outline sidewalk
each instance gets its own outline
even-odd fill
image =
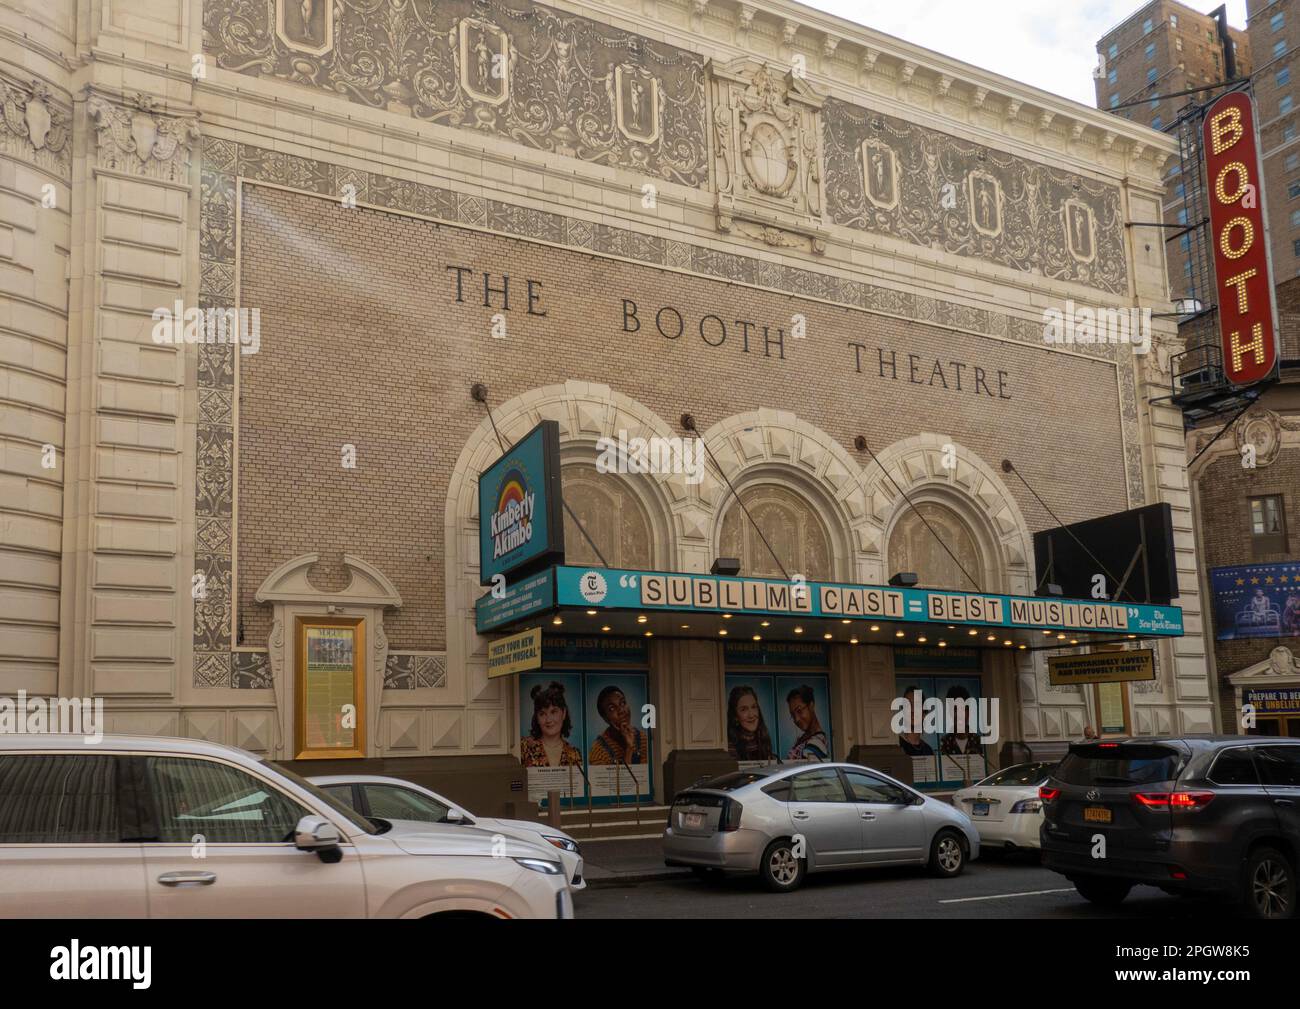
[[[613,886],[690,875],[689,869],[668,867],[664,865],[661,839],[657,837],[631,840],[588,840],[580,842],[584,864],[584,875],[590,887]]]

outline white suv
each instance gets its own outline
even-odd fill
[[[93,745],[77,735],[0,735],[0,915],[28,917],[250,918],[277,917],[417,918],[443,914],[517,918],[572,918],[574,906],[563,868],[553,852],[533,844],[446,831],[392,836],[305,780],[246,751],[192,739],[108,736]]]

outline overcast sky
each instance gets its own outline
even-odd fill
[[[1095,47],[1098,38],[1144,5],[1142,0],[910,0],[802,0],[811,6],[957,59],[1089,105],[1095,102],[1091,73],[1097,62]],[[1228,0],[1229,25],[1244,29],[1246,24],[1246,0]],[[1207,13],[1221,5],[1222,0],[1183,0],[1189,7]]]

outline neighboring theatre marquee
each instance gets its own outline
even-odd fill
[[[794,582],[769,579],[727,578],[704,575],[561,566],[554,569],[554,585],[539,576],[509,590],[502,599],[483,596],[476,607],[479,633],[528,618],[552,606],[643,611],[732,612],[781,616],[955,624],[1023,629],[1121,633],[1168,637],[1183,635],[1183,619],[1180,607],[1127,604],[813,582],[806,583],[802,592]]]
[[[1207,112],[1203,126],[1203,142],[1209,194],[1209,214],[1224,374],[1233,385],[1251,385],[1271,378],[1278,367],[1278,345],[1265,219],[1261,203],[1263,183],[1252,100],[1246,92],[1232,92],[1217,100]]]
[[[1054,685],[1105,683],[1155,680],[1154,652],[1151,648],[1130,650],[1105,651],[1078,655],[1048,656],[1049,682]]]
[[[479,477],[480,584],[491,584],[495,575],[518,576],[564,560],[562,501],[559,455],[559,430],[557,422],[548,420],[540,423],[508,450]]]

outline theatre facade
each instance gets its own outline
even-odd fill
[[[1169,309],[1162,234],[1129,223],[1159,221],[1163,168],[1176,149],[1165,136],[799,5],[665,0],[558,2],[175,0],[84,8],[54,0],[49,15],[23,14],[25,65],[0,64],[7,102],[0,162],[13,195],[0,205],[14,307],[5,316],[0,648],[0,693],[104,697],[109,731],[205,737],[311,768],[417,773],[490,814],[556,790],[572,802],[662,801],[697,772],[768,759],[870,758],[929,787],[948,787],[1026,751],[1050,753],[1091,726],[1113,735],[1213,729],[1181,415],[1161,402],[1178,336],[1169,320],[1150,320],[1147,346],[1094,327],[1097,314]],[[1034,531],[1160,502],[1172,508],[1178,595],[1168,607],[1035,597]],[[894,700],[912,694],[998,703],[998,732],[979,747],[959,732],[898,736]],[[1048,677],[1048,654],[1151,648],[1151,677],[1106,688]],[[495,662],[494,641],[530,634]],[[509,568],[500,557],[536,548],[528,563]]]

